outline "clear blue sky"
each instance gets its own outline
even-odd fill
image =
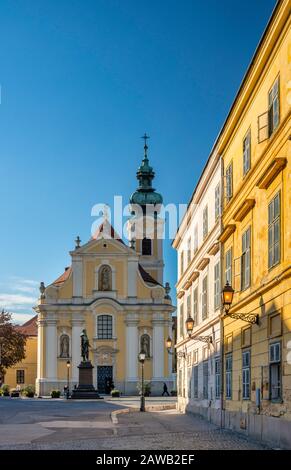
[[[0,80],[2,93],[0,109],[0,215],[0,304],[15,312],[15,320],[25,320],[31,312],[31,305],[36,294],[36,286],[41,279],[47,284],[56,278],[70,262],[68,251],[74,247],[74,238],[78,233],[83,241],[89,240],[92,221],[91,212],[92,205],[99,202],[112,203],[114,194],[122,195],[127,200],[136,187],[135,173],[142,155],[141,135],[146,131],[151,135],[149,157],[156,172],[155,187],[163,194],[165,203],[187,203],[273,8],[276,0],[212,0],[204,1],[188,0],[0,0]],[[175,285],[176,275],[176,257],[169,240],[165,242],[166,279]]]

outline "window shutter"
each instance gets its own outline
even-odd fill
[[[269,112],[267,111],[258,116],[258,143],[260,143],[268,139],[269,137]]]

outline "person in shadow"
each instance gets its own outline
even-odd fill
[[[164,381],[163,387],[163,391],[162,396],[166,395],[169,396],[170,396],[168,390],[167,385]]]

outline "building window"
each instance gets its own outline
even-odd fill
[[[214,269],[214,306],[215,310],[219,308],[220,306],[221,293],[220,290],[220,262],[219,262],[215,264]]]
[[[208,360],[207,360],[203,362],[203,397],[204,399],[208,399]]]
[[[279,114],[279,78],[277,78],[274,84],[269,92],[268,99],[268,123],[269,137],[270,137],[278,126],[280,117]]]
[[[208,276],[206,275],[203,280],[202,283],[202,320],[204,320],[207,318],[208,314]]]
[[[231,286],[232,284],[232,248],[231,248],[226,252],[225,257],[225,283],[228,282]]]
[[[197,365],[193,367],[193,398],[198,398],[198,365]]]
[[[220,183],[216,186],[215,191],[215,221],[217,221],[220,215]]]
[[[187,298],[187,317],[191,316],[191,294],[189,294]]]
[[[229,202],[233,195],[233,163],[231,162],[226,169],[226,201]]]
[[[206,205],[203,211],[203,239],[205,239],[207,237],[208,233],[208,206]]]
[[[180,315],[179,322],[179,333],[180,337],[183,337],[184,331],[184,307],[183,302],[180,306],[180,312],[179,310]]]
[[[232,354],[228,354],[226,357],[226,397],[227,399],[231,399],[232,397]]]
[[[193,313],[194,325],[197,325],[198,323],[198,286],[194,288],[193,295]]]
[[[251,237],[250,239],[251,232],[250,227],[243,233],[242,238],[242,245],[241,268],[241,290],[243,290],[250,286],[251,274]]]
[[[215,396],[216,398],[220,398],[221,388],[221,375],[220,358],[218,357],[219,358],[215,358]]]
[[[25,371],[23,370],[16,370],[16,383],[19,384],[24,384],[25,382]]]
[[[98,290],[101,291],[111,291],[112,289],[112,271],[110,267],[111,266],[105,265],[101,267],[99,271],[99,283]]]
[[[245,137],[243,141],[243,175],[245,176],[248,172],[250,170],[251,164],[251,131],[249,130]]]
[[[180,254],[180,274],[181,276],[184,272],[184,251],[182,250]]]
[[[187,242],[187,264],[189,265],[191,261],[191,237],[190,237]]]
[[[191,398],[192,394],[191,379],[191,368],[188,368],[187,373],[187,379],[188,385],[187,383],[188,394],[188,398]]]
[[[198,225],[196,224],[194,228],[194,252],[195,254],[198,250]]]
[[[282,395],[281,372],[281,342],[276,342],[269,345],[269,354],[270,372],[269,370],[270,377],[269,398],[273,401],[281,401]]]
[[[250,351],[244,351],[242,354],[242,396],[243,400],[250,399]]]
[[[179,369],[178,374],[178,395],[181,396],[182,396],[182,389],[183,391],[182,384],[183,386],[182,381],[182,369]]]
[[[280,262],[280,192],[271,201],[268,207],[268,264],[269,268],[271,268]]]
[[[110,315],[99,315],[97,318],[97,338],[100,339],[112,339],[112,316]]]
[[[151,239],[147,238],[143,238],[142,243],[142,255],[149,255],[149,257],[152,253],[152,243]]]

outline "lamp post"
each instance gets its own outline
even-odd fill
[[[139,354],[139,361],[141,364],[141,371],[142,375],[141,379],[142,384],[141,391],[141,397],[140,410],[141,412],[145,412],[145,405],[144,386],[144,364],[146,356],[145,352],[142,350]]]
[[[69,359],[66,364],[67,366],[67,400],[69,397],[70,393],[69,386],[70,372],[70,368],[71,364]]]
[[[222,291],[222,302],[225,312],[226,316],[228,316],[235,319],[239,319],[246,322],[253,324],[259,324],[259,315],[254,313],[246,313],[238,312],[230,313],[229,311],[233,300],[234,294],[234,290],[227,280],[225,287],[224,287]]]

